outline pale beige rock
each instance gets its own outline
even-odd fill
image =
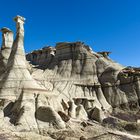
[[[79,105],[78,107],[77,105],[76,112],[76,118],[83,120],[88,120],[88,115],[83,106],[84,105]]]
[[[120,107],[125,105],[131,108],[134,106],[138,109],[140,100],[140,81],[139,75],[131,75],[131,70],[128,74],[123,66],[113,61],[107,56],[106,52],[98,54],[82,42],[65,42],[57,43],[55,47],[45,47],[39,50],[36,50],[30,53],[25,56],[24,45],[24,24],[25,18],[17,15],[14,19],[16,23],[16,36],[13,43],[13,34],[9,29],[5,28],[2,29],[2,37],[3,35],[2,47],[0,53],[0,63],[2,67],[0,69],[0,128],[8,129],[15,131],[31,131],[42,134],[47,133],[47,130],[52,129],[52,130],[61,129],[74,128],[73,131],[83,120],[86,121],[92,119],[101,122],[104,118],[108,117],[114,107]],[[76,123],[72,124],[74,120]]]
[[[9,97],[17,99],[16,98],[20,95],[22,88],[36,91],[36,89],[39,90],[44,89],[45,91],[45,88],[41,87],[37,83],[31,76],[27,68],[26,63],[23,41],[24,41],[24,28],[23,26],[24,22],[24,18],[18,16],[15,18],[17,29],[16,38],[14,41],[12,48],[7,64],[5,74],[4,72],[0,78],[1,79],[0,84],[1,89],[0,92],[0,98],[5,98]]]
[[[43,106],[41,107],[39,107],[36,111],[36,118],[40,121],[44,122],[49,123],[49,125],[55,126],[55,127],[60,129],[65,128],[65,123],[64,122],[56,111],[51,107],[47,106],[48,107]]]
[[[76,107],[77,107],[74,102],[75,101],[71,100],[67,103],[69,104],[68,115],[73,118],[76,118]]]
[[[0,71],[0,75],[3,71],[4,72],[5,69],[8,61],[9,55],[10,57],[11,50],[13,43],[13,32],[9,29],[5,27],[1,29],[2,35],[2,44],[0,52],[0,66],[1,64]]]

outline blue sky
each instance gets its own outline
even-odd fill
[[[14,31],[15,31],[15,24],[12,19],[15,15],[21,15],[26,18],[25,31],[25,49],[27,53],[35,49],[38,49],[47,45],[54,45],[58,42],[69,41],[71,42],[76,41],[82,41],[91,46],[94,51],[112,51],[111,58],[120,63],[127,66],[140,66],[140,0],[0,0],[0,27],[8,27]],[[0,40],[1,43],[1,37]]]

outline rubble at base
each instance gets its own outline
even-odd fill
[[[76,130],[76,127],[80,134],[78,137],[73,136],[78,139],[88,139],[84,137],[88,136],[86,128],[92,129],[91,125],[93,126],[99,124],[97,128],[99,130],[100,126],[103,130],[105,128],[99,125],[109,120],[109,116],[113,118],[114,109],[135,111],[139,112],[140,96],[140,72],[139,68],[125,67],[112,60],[108,56],[110,52],[106,51],[95,53],[90,46],[86,45],[82,42],[65,42],[57,43],[55,47],[50,46],[25,54],[24,47],[24,26],[25,18],[17,15],[14,19],[16,23],[16,36],[13,40],[13,32],[7,28],[2,28],[2,46],[0,52],[0,128],[5,130],[8,128],[10,132],[15,133],[26,132],[30,132],[42,135],[54,132],[57,134],[56,131],[63,132],[67,130],[70,134],[72,129]],[[104,131],[104,134],[113,135],[110,131]],[[81,136],[82,132],[78,129],[82,129],[85,133],[85,136]],[[53,139],[58,139],[57,136]],[[139,118],[135,121],[138,122]]]

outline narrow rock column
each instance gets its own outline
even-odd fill
[[[136,82],[135,84],[136,92],[138,97],[139,105],[140,103],[140,80],[137,76],[136,78]]]
[[[13,32],[8,28],[4,27],[1,29],[2,35],[2,49],[1,47],[2,50],[8,48],[12,49],[11,48],[13,43]]]
[[[17,35],[21,36],[20,37],[24,37],[24,26],[25,18],[18,15],[14,18],[14,20],[16,23]],[[22,39],[24,38],[20,38]],[[23,43],[23,42],[22,41],[22,43]]]
[[[2,33],[2,44],[0,52],[0,76],[5,72],[7,64],[11,51],[11,50],[13,43],[13,32],[8,28],[4,27],[0,30]],[[10,101],[6,99],[2,99],[1,101],[3,101],[3,107],[1,107],[0,114],[0,118],[3,118],[5,114],[5,111],[2,110],[12,101]],[[3,117],[2,115],[3,113]]]
[[[11,51],[13,43],[13,32],[8,28],[4,27],[0,30],[2,33],[2,44],[0,52],[0,76],[5,72],[7,64]],[[10,101],[6,99],[2,99],[1,101],[0,99],[1,103],[3,100],[3,107],[1,107],[0,114],[3,114],[3,118],[5,114],[4,115],[5,111],[1,110],[4,109],[10,102]]]
[[[76,118],[76,107],[77,107],[74,102],[75,101],[71,100],[67,103],[69,104],[68,115],[73,118]]]
[[[12,51],[10,57],[10,59],[8,61],[8,66],[6,67],[15,67],[24,68],[22,69],[26,68],[26,65],[25,60],[26,62],[24,47],[24,24],[25,18],[24,18],[20,16],[16,16],[14,19],[14,20],[16,23],[16,37],[13,44]]]
[[[111,106],[107,101],[102,91],[101,86],[102,85],[96,85],[96,94],[99,101],[103,108],[109,111],[112,111],[112,107]]]
[[[6,66],[8,61],[9,55],[10,57],[11,50],[13,43],[13,32],[9,29],[5,27],[1,29],[2,35],[2,45],[0,55],[0,60],[1,68],[3,68],[3,70]]]
[[[31,94],[35,92],[36,94],[37,90],[36,92],[37,89],[42,91],[47,90],[42,86],[41,86],[34,80],[30,74],[30,73],[27,68],[26,61],[25,53],[24,48],[24,24],[25,18],[24,18],[20,16],[16,16],[14,19],[16,22],[16,28],[17,32],[16,33],[16,37],[14,41],[10,55],[8,60],[5,72],[1,75],[0,79],[0,97],[3,98],[8,98],[8,99],[12,97],[13,99],[17,98],[20,94],[23,89],[24,94],[26,92],[30,92]]]

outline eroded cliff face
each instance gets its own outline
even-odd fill
[[[82,100],[87,99],[85,108],[92,107],[96,106],[100,108],[102,107],[105,109],[109,110],[109,108],[119,106],[128,107],[133,105],[131,103],[138,107],[138,102],[140,94],[139,87],[139,75],[135,75],[135,70],[132,75],[124,72],[125,68],[121,65],[117,63],[112,60],[104,53],[108,52],[97,53],[92,51],[90,47],[81,42],[77,42],[69,43],[65,42],[63,43],[59,43],[54,47],[47,47],[37,51],[33,51],[32,53],[27,54],[26,58],[32,65],[32,75],[35,79],[46,87],[51,92],[56,92],[60,94],[59,96],[67,101],[68,100],[77,98]],[[89,101],[87,101],[91,99],[94,101]]]
[[[123,109],[139,109],[140,91],[139,70],[129,68],[125,68],[121,65],[115,62],[108,57],[109,52],[102,52],[96,53],[87,45],[82,42],[73,42],[71,43],[67,42],[57,43],[55,47],[45,47],[40,50],[33,51],[25,56],[24,47],[24,25],[25,19],[18,15],[15,19],[17,29],[15,38],[13,42],[13,34],[9,29],[5,28],[2,29],[3,35],[2,33],[3,41],[0,53],[0,62],[1,66],[0,71],[0,116],[1,128],[8,128],[15,131],[32,131],[40,133],[56,128],[59,129],[66,129],[73,120],[81,122],[82,121],[94,120],[101,122],[111,114],[113,109],[117,107]]]

